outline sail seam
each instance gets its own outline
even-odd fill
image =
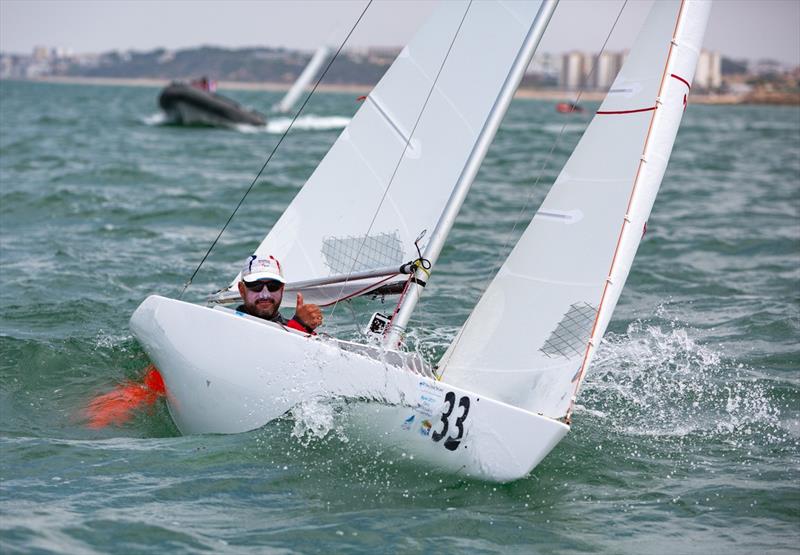
[[[565,418],[570,419],[575,403],[576,396],[586,370],[588,358],[593,347],[592,340],[595,335],[596,329],[601,317],[604,304],[610,283],[606,281],[604,285],[593,326],[589,336],[590,340],[586,347],[582,363],[574,379],[575,385],[571,402]],[[662,75],[657,98],[661,98],[673,52],[676,45],[674,39],[677,34],[678,28],[686,1],[682,0],[680,5]],[[630,224],[623,219],[608,275],[611,276],[615,268],[620,246],[626,230]],[[625,213],[629,214],[635,195],[642,169],[645,165],[644,160],[640,160],[634,180]],[[643,148],[643,159],[649,145],[657,111],[654,109],[647,132]]]
[[[565,285],[579,287],[591,287],[595,285],[595,282],[575,282],[552,279],[548,279],[534,276],[517,273],[507,270],[503,270],[503,275],[506,276],[529,281],[533,281],[538,283],[542,283],[560,285]],[[500,276],[499,272],[497,276]]]

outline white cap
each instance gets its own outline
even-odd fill
[[[246,282],[250,283],[262,280],[275,280],[282,283],[286,283],[278,260],[272,256],[265,257],[253,254],[246,260],[241,273],[241,279]]]

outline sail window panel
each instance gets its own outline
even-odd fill
[[[404,261],[403,241],[396,230],[394,233],[382,232],[356,236],[339,235],[324,237],[321,251],[326,265],[331,275],[346,274],[355,271],[362,271],[391,266],[395,265],[399,267]]]
[[[585,324],[590,320],[590,312],[597,304],[600,294],[597,287],[575,284],[554,284],[537,282],[502,270],[493,281],[443,360],[443,380],[454,385],[473,386],[478,380],[486,386],[473,389],[496,399],[536,412],[545,412],[548,407],[557,406],[559,401],[571,388],[572,380],[580,366],[590,331]],[[509,387],[507,377],[512,374],[520,378],[524,376],[546,375],[548,383],[557,383],[564,387],[558,390]],[[555,331],[568,338],[570,349],[565,349],[566,356],[554,356],[545,352],[552,344]],[[575,307],[582,312],[578,324],[565,333],[565,320],[574,317]]]

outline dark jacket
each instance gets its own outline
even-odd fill
[[[267,320],[277,323],[283,326],[287,327],[306,333],[315,334],[314,330],[307,327],[299,320],[295,316],[292,319],[286,320],[278,310],[272,318]],[[237,307],[235,311],[254,316],[247,311],[245,305],[243,304]]]

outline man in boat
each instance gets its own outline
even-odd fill
[[[305,304],[301,293],[297,292],[297,298],[295,315],[288,321],[279,312],[284,290],[285,281],[280,264],[277,259],[272,256],[264,257],[253,254],[247,259],[241,273],[241,280],[238,284],[238,289],[243,303],[235,309],[239,312],[281,324],[281,325],[307,333],[313,334],[315,329],[321,325],[323,317],[320,307],[314,304]]]
[[[241,273],[241,280],[237,287],[244,303],[237,308],[237,312],[265,319],[308,334],[315,334],[314,330],[321,325],[323,317],[320,307],[314,304],[304,304],[301,292],[297,294],[296,314],[288,321],[280,314],[279,310],[284,290],[285,280],[279,262],[273,256],[263,257],[254,254],[249,257]],[[83,414],[90,428],[102,428],[112,424],[121,425],[131,418],[137,408],[141,408],[151,405],[168,392],[159,370],[151,364],[146,367],[142,383],[126,382],[110,392],[99,396],[90,401],[84,409]]]

